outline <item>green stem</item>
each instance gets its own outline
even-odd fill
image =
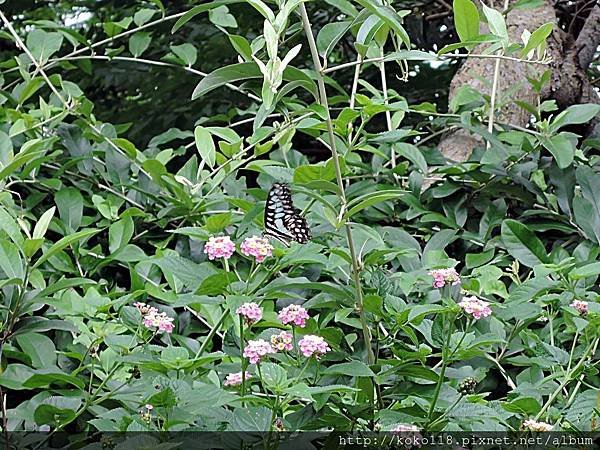
[[[445,375],[446,368],[448,363],[447,353],[450,343],[450,339],[452,335],[454,322],[454,316],[452,316],[450,321],[450,325],[447,334],[445,343],[441,353],[442,363],[438,380],[435,388],[434,395],[431,402],[430,407],[428,414],[428,421],[431,422],[439,396]]]
[[[240,353],[241,365],[242,377],[241,392],[241,396],[244,397],[246,390],[246,379],[245,375],[246,363],[244,356],[243,357],[245,344],[244,337],[244,319],[241,314],[239,317],[240,342]],[[245,407],[244,401],[242,401],[242,407]]]
[[[346,207],[347,203],[338,152],[337,151],[333,123],[330,113],[322,67],[309,18],[304,3],[301,3],[299,7],[303,25],[310,49],[313,62],[316,72],[316,78],[319,89],[319,103],[323,107],[325,112],[328,132],[329,144],[331,150],[338,188],[339,188],[342,212]],[[352,261],[353,275],[357,298],[357,302],[368,364],[373,364],[375,359],[372,348],[371,335],[365,315],[363,303],[363,295],[360,277],[360,266],[355,249],[351,228],[347,220],[345,226],[348,245]]]
[[[539,420],[540,418],[546,411],[551,405],[558,395],[562,390],[572,379],[574,374],[578,372],[582,365],[585,364],[587,359],[593,348],[595,348],[600,338],[596,338],[595,341],[590,344],[580,359],[577,365],[575,365],[571,371],[567,373],[563,381],[550,396],[546,402],[535,417],[534,420]]]

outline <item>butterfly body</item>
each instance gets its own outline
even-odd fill
[[[264,221],[265,227],[264,236],[271,237],[277,239],[287,246],[293,241],[303,244],[307,243],[311,238],[311,233],[306,219],[300,215],[300,211],[294,208],[290,191],[288,185],[281,183],[275,183],[270,189],[265,207]]]

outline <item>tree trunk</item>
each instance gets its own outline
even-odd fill
[[[541,100],[554,99],[560,109],[578,103],[600,102],[598,95],[593,89],[586,75],[586,71],[593,59],[595,51],[600,42],[600,6],[596,5],[590,13],[577,39],[559,28],[555,11],[552,2],[546,0],[542,7],[534,9],[516,9],[509,12],[506,19],[511,42],[520,42],[522,33],[525,29],[532,32],[545,23],[552,22],[556,24],[555,29],[549,38],[547,51],[553,62],[549,67],[552,71],[551,81],[541,93]],[[510,101],[497,112],[495,121],[525,127],[530,120],[530,113],[515,104],[514,99],[534,104],[538,101],[537,96],[526,77],[536,74],[541,74],[548,66],[501,60],[498,87],[499,99],[507,92],[512,92]],[[494,72],[495,60],[489,59],[470,58],[461,67],[452,80],[450,90],[450,100],[454,95],[459,87],[468,85],[490,96]],[[484,144],[480,137],[461,129],[443,135],[438,148],[447,159],[457,162],[466,162],[475,148]],[[479,53],[486,47],[481,46],[472,52]]]

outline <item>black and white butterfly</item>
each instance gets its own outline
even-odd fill
[[[289,246],[291,241],[295,241],[301,244],[307,243],[311,238],[311,233],[306,219],[300,215],[300,211],[294,207],[291,194],[288,185],[281,183],[274,183],[269,192],[265,206],[264,223],[265,229],[263,234],[267,237],[271,237],[277,239],[287,246]]]

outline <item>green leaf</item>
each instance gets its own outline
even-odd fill
[[[502,222],[501,231],[502,240],[508,253],[520,262],[528,267],[532,267],[539,264],[550,262],[544,246],[537,236],[525,225],[517,221],[511,219],[507,219]]]
[[[319,54],[326,58],[335,46],[350,28],[353,23],[350,21],[343,21],[339,22],[334,22],[324,25],[318,33],[316,42]]]
[[[7,278],[14,278],[23,279],[25,271],[23,262],[16,246],[7,240],[2,240],[0,243],[0,267],[5,273]]]
[[[550,123],[550,131],[555,131],[562,127],[569,125],[587,123],[597,115],[600,113],[600,104],[588,104],[572,105],[556,116],[556,118]]]
[[[425,174],[428,172],[427,167],[427,163],[421,151],[415,146],[411,144],[401,142],[393,145],[399,155],[404,157],[413,163],[417,167],[419,171]]]
[[[204,127],[199,126],[195,128],[194,134],[196,147],[202,159],[209,167],[214,168],[216,161],[216,151],[214,142],[211,133]]]
[[[134,22],[138,27],[143,25],[149,21],[156,13],[158,11],[150,9],[144,8],[139,10],[134,14],[134,19],[133,17]]]
[[[23,241],[23,237],[21,233],[20,229],[15,219],[2,207],[0,207],[0,229],[18,246],[22,245]]]
[[[544,138],[541,140],[542,144],[553,156],[559,168],[564,169],[570,166],[574,159],[576,149],[574,143],[569,137],[570,133],[559,133],[561,134],[554,135],[549,138]]]
[[[177,20],[172,29],[172,33],[175,32],[197,15],[224,5],[243,2],[243,0],[218,0],[210,3],[198,5],[194,7]],[[265,19],[274,20],[274,15],[270,8],[265,3],[260,0],[247,0],[247,2],[255,8]]]
[[[65,226],[68,231],[74,231],[78,229],[81,223],[83,212],[83,197],[79,189],[73,188],[65,188],[55,193],[55,202],[58,208],[60,217]]]
[[[261,432],[268,431],[271,426],[271,419],[272,413],[270,409],[264,406],[262,407],[257,407],[235,408],[233,412],[229,430],[232,431],[238,431],[246,433],[253,432]]]
[[[530,37],[520,55],[522,58],[527,56],[529,52],[535,49],[539,46],[544,43],[546,39],[552,32],[554,26],[554,22],[549,22],[542,25],[536,30],[532,33]]]
[[[411,49],[410,39],[402,24],[402,18],[407,15],[410,11],[396,11],[390,6],[386,5],[382,5],[372,0],[357,0],[358,3],[372,13],[384,21],[396,34],[401,40],[407,48]]]
[[[171,45],[170,47],[171,51],[189,67],[196,63],[197,57],[197,51],[196,47],[189,43],[185,43],[180,45]]]
[[[364,194],[348,203],[348,210],[344,216],[345,219],[350,219],[357,213],[366,208],[382,202],[398,198],[406,194],[406,191],[394,190],[386,190],[384,191],[380,191]]]
[[[574,269],[569,273],[569,277],[576,280],[584,278],[593,277],[600,275],[600,262],[596,262],[594,263],[588,264],[578,268]]]
[[[52,207],[46,211],[39,219],[36,224],[33,231],[32,237],[35,239],[39,238],[43,238],[53,217],[56,209],[55,207]]]
[[[239,35],[229,34],[228,33],[228,37],[231,43],[234,48],[242,58],[246,61],[252,61],[252,49],[248,40],[244,37]]]
[[[129,50],[136,58],[142,55],[147,49],[152,39],[150,33],[146,32],[138,32],[131,36],[129,40]]]
[[[112,253],[116,253],[128,244],[134,233],[134,226],[132,217],[128,216],[112,224],[109,228],[109,251]]]
[[[484,14],[485,14],[490,30],[493,34],[499,37],[508,44],[508,34],[505,20],[502,14],[498,11],[494,9],[490,8],[484,4],[482,4]]]
[[[38,63],[45,64],[51,56],[60,50],[63,40],[63,34],[56,32],[50,32],[50,33],[40,29],[35,29],[28,33],[26,43],[27,46]]]
[[[199,82],[192,94],[192,100],[196,99],[217,88],[232,82],[251,79],[262,79],[263,75],[256,63],[252,62],[245,62],[222,67],[210,73]],[[287,81],[302,81],[302,87],[306,89],[317,99],[317,86],[312,78],[300,70],[289,66],[284,70],[283,79]]]
[[[55,366],[57,358],[56,348],[52,340],[48,337],[44,335],[36,333],[28,333],[26,334],[22,334],[16,337],[17,342],[21,348],[30,358],[34,368],[46,368]]]
[[[455,27],[461,41],[463,42],[468,41],[479,35],[479,13],[475,4],[470,0],[454,0],[453,5]]]
[[[376,375],[367,365],[362,362],[358,361],[352,361],[345,363],[337,364],[327,367],[323,372],[324,374],[331,375],[336,374],[341,375],[345,375],[355,377],[372,377]]]
[[[34,269],[45,262],[47,260],[54,255],[70,245],[81,240],[92,236],[100,231],[96,229],[86,229],[72,234],[64,237],[51,246],[35,263],[32,267]]]
[[[222,27],[237,28],[237,23],[234,16],[229,13],[229,9],[225,6],[220,6],[209,11],[209,19],[212,24]]]

